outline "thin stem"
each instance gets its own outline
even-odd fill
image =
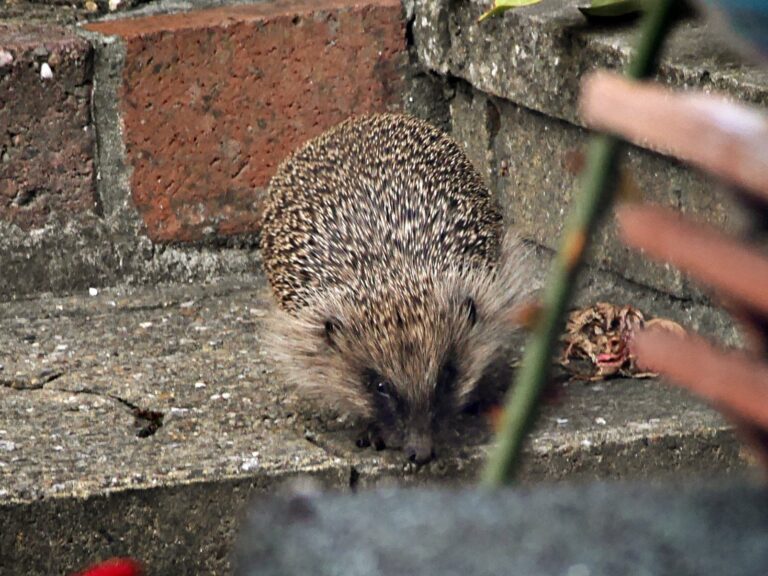
[[[543,297],[543,311],[534,333],[529,341],[515,385],[509,391],[496,446],[491,454],[482,476],[482,484],[489,486],[498,486],[510,482],[517,466],[524,438],[535,421],[540,397],[549,377],[553,353],[564,325],[564,317],[573,295],[576,280],[593,232],[612,203],[616,181],[617,162],[620,150],[620,140],[612,136],[602,134],[592,137],[582,184],[583,188],[569,216],[559,250],[553,263]],[[653,73],[665,39],[673,24],[676,0],[657,0],[651,3],[643,19],[638,45],[626,72],[629,77],[638,79],[648,77]]]

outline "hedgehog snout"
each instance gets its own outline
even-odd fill
[[[408,460],[419,465],[425,464],[434,458],[435,454],[433,444],[432,433],[428,430],[411,429],[406,432],[404,452]]]

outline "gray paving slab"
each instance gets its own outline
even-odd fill
[[[254,494],[274,491],[300,476],[332,489],[435,483],[465,484],[478,476],[491,437],[483,417],[464,416],[441,440],[439,460],[419,469],[405,464],[400,452],[361,450],[354,446],[355,431],[343,417],[305,403],[283,388],[261,349],[261,328],[271,303],[262,276],[222,279],[218,283],[95,290],[65,297],[48,296],[0,304],[0,513],[5,524],[0,532],[0,574],[63,574],[104,555],[133,554],[150,562],[154,574],[229,573],[228,553],[241,510]],[[730,428],[713,411],[676,390],[652,380],[617,380],[596,384],[559,382],[557,399],[549,403],[527,450],[523,473],[525,483],[581,478],[652,477],[670,473],[711,474],[742,470],[745,464]],[[677,319],[705,318],[708,308],[684,310],[662,295],[640,297],[629,285],[604,281],[593,287],[587,280],[582,298],[611,297],[660,309],[677,309]]]

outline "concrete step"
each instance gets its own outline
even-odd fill
[[[153,574],[227,573],[232,539],[246,502],[257,493],[272,492],[291,479],[309,477],[326,487],[344,490],[392,484],[463,483],[476,479],[487,452],[489,435],[484,419],[466,416],[438,447],[441,458],[420,469],[404,464],[401,452],[357,450],[348,423],[298,399],[282,388],[261,348],[261,328],[270,304],[263,277],[257,275],[225,278],[214,283],[96,290],[65,297],[48,296],[0,305],[0,512],[4,524],[0,534],[1,575],[67,573],[105,556],[128,554],[148,561]],[[652,380],[615,380],[593,384],[560,382],[557,402],[548,405],[527,448],[523,473],[524,482],[582,478],[648,478],[673,473],[710,476],[742,469],[745,465],[730,427],[714,412],[679,391]],[[630,302],[653,314],[669,314],[689,324],[707,326],[718,321],[707,307],[692,305],[683,313],[673,299],[638,289],[618,279],[612,284],[601,275],[595,285],[587,278],[582,298]]]

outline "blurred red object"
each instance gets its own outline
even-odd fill
[[[125,558],[113,558],[90,568],[83,572],[79,573],[73,576],[143,576],[144,572],[143,567],[137,562],[131,559]]]

